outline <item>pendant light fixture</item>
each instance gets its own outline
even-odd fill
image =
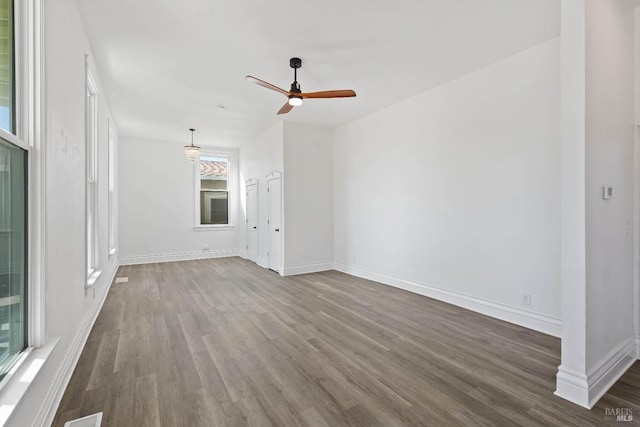
[[[184,146],[185,154],[188,160],[192,162],[193,163],[198,158],[200,150],[200,147],[193,144],[193,132],[196,130],[192,128],[188,130],[192,131],[191,132],[191,145],[188,145]]]

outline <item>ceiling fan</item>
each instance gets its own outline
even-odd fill
[[[294,106],[301,106],[303,99],[322,98],[336,98],[355,97],[356,93],[352,90],[334,90],[315,92],[302,92],[297,81],[297,69],[301,68],[302,64],[302,59],[294,57],[290,59],[290,67],[294,69],[294,80],[289,91],[285,90],[267,82],[252,76],[246,76],[246,79],[266,88],[280,93],[287,96],[288,100],[280,109],[277,114],[285,114],[292,110]]]

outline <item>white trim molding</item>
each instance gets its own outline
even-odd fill
[[[238,256],[244,259],[249,260],[247,253],[247,250],[244,248],[239,248],[238,251]]]
[[[587,376],[581,373],[570,370],[561,365],[556,376],[556,388],[555,395],[569,401],[584,407],[589,408],[588,403],[588,389],[589,389]]]
[[[238,256],[239,252],[237,248],[231,249],[223,249],[202,251],[182,252],[158,254],[140,255],[124,256],[119,259],[121,265],[131,265],[180,261],[194,260],[216,258],[231,257]]]
[[[637,359],[635,341],[635,337],[631,337],[613,349],[592,368],[588,372],[589,394],[589,408],[592,408],[597,402],[618,380],[631,366]]]
[[[28,281],[29,345],[37,348],[46,344],[45,326],[46,292],[45,286],[46,268],[46,232],[45,228],[46,210],[46,182],[45,157],[46,145],[44,141],[46,127],[45,76],[43,0],[34,0],[20,3],[27,9],[24,17],[27,21],[21,21],[28,27],[27,47],[23,50],[29,54],[29,80],[27,97],[33,101],[33,106],[25,105],[23,112],[28,122],[26,134],[32,149],[30,153],[29,176],[29,255],[30,260]]]
[[[561,333],[561,318],[533,312],[460,293],[446,290],[424,284],[393,277],[363,269],[334,262],[334,269],[352,275],[399,288],[451,304],[498,319],[554,336],[559,337]]]
[[[3,409],[0,413],[0,425],[5,426],[22,398],[24,397],[31,385],[59,342],[58,338],[50,340],[42,346],[38,348],[29,347],[25,350],[22,359],[14,365],[7,375],[15,379],[4,384],[0,394]]]
[[[66,354],[62,364],[60,366],[46,395],[36,413],[31,424],[31,427],[50,425],[52,424],[57,410],[86,343],[93,326],[105,301],[118,270],[117,264],[109,276],[109,279],[101,296],[95,300],[82,322],[74,339]]]
[[[326,271],[334,269],[333,261],[325,261],[323,262],[314,263],[292,266],[285,266],[283,269],[283,276],[288,276],[305,274]]]
[[[640,361],[640,336],[635,336],[636,353],[637,359],[639,359]]]
[[[612,350],[589,370],[587,375],[571,371],[560,365],[557,376],[557,388],[554,394],[588,409],[593,408],[600,398],[615,384],[637,359],[636,338],[631,337]]]
[[[265,177],[266,181],[275,179],[282,178],[282,172],[275,170],[273,171],[272,171],[268,174]]]
[[[268,268],[268,259],[264,257],[258,257],[257,260],[257,265],[264,268]]]
[[[202,145],[198,158],[193,163],[193,197],[194,209],[193,213],[194,217],[194,230],[229,230],[235,228],[235,224],[230,223],[237,217],[237,194],[236,187],[239,182],[239,173],[238,150],[230,147],[226,148],[209,146]],[[200,203],[201,182],[200,177],[200,158],[204,156],[220,158],[226,159],[228,164],[227,169],[227,220],[228,224],[201,224]]]
[[[208,224],[204,225],[196,225],[193,227],[193,231],[224,231],[235,230],[235,225],[231,224]]]

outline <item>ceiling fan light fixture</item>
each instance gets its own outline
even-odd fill
[[[196,129],[189,129],[191,132],[191,145],[188,145],[184,146],[185,154],[188,160],[194,163],[195,161],[199,156],[200,151],[200,147],[193,144],[193,133]]]
[[[302,105],[303,101],[302,102],[302,97],[296,96],[290,96],[288,102],[291,106],[298,106]]]

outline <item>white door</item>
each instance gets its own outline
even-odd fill
[[[281,270],[282,252],[281,209],[281,178],[276,178],[268,181],[268,210],[269,214],[268,219],[268,234],[269,238],[268,255],[268,268],[278,272]]]
[[[247,258],[255,262],[257,261],[258,241],[258,232],[257,228],[258,224],[258,203],[257,182],[256,184],[247,185],[246,199],[247,225]]]

